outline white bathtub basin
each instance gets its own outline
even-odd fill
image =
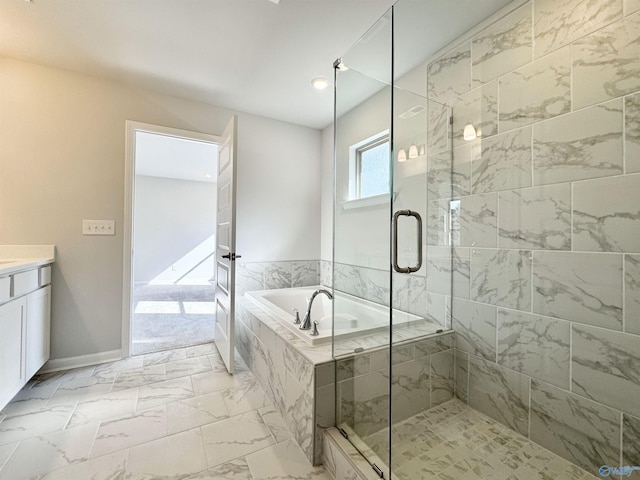
[[[315,298],[311,313],[311,321],[318,321],[318,336],[310,336],[310,330],[305,331],[298,329],[299,325],[293,324],[294,319],[293,308],[298,309],[302,321],[306,311],[308,298],[321,286],[271,290],[246,292],[246,296],[269,311],[287,328],[311,345],[318,345],[330,343],[332,338],[332,301],[325,295],[319,295]],[[388,308],[341,292],[336,292],[335,299],[335,307],[336,311],[335,326],[336,339],[342,339],[379,332],[388,331],[390,323],[390,313]],[[394,326],[425,321],[421,317],[393,309],[393,320]]]

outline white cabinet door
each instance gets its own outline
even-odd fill
[[[49,286],[35,291],[26,296],[26,353],[25,357],[26,371],[26,378],[29,379],[40,369],[49,358],[50,346],[50,315],[51,287]]]
[[[25,345],[25,322],[26,300],[24,297],[0,306],[0,409],[4,407],[20,390],[26,382],[25,367],[23,356]]]

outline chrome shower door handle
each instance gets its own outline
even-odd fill
[[[423,256],[422,235],[422,219],[419,213],[411,210],[399,210],[394,213],[392,223],[393,248],[392,259],[392,264],[395,271],[401,273],[413,273],[421,269]],[[418,246],[418,260],[416,265],[409,267],[400,267],[398,264],[398,220],[400,216],[412,217],[416,219],[418,230],[417,238]]]

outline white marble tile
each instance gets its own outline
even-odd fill
[[[181,360],[165,363],[166,378],[167,380],[174,379],[205,372],[212,370],[212,367],[210,362],[208,356],[201,356],[197,357],[189,358]]]
[[[7,480],[39,478],[50,471],[65,467],[69,465],[87,460],[98,426],[97,422],[92,424],[50,433],[25,440],[21,442],[0,472],[0,479]]]
[[[14,443],[19,441],[55,431],[60,430],[66,425],[74,409],[75,404],[67,404],[48,407],[35,412],[6,417],[0,424],[0,445],[4,445]]]
[[[165,380],[165,368],[164,364],[159,364],[121,372],[116,374],[116,377],[112,387],[112,391],[124,390],[152,383],[160,382]]]
[[[500,192],[498,204],[499,213],[498,217],[499,231],[498,246],[502,248],[518,248],[556,250],[569,250],[571,246],[571,184],[559,184],[519,190]]]
[[[625,98],[625,173],[631,173],[640,172],[640,93]]]
[[[471,357],[470,364],[469,399],[469,405],[523,435],[528,435],[529,423],[529,378],[511,370],[506,369],[495,364],[475,357]]]
[[[570,81],[571,73],[570,48],[566,47],[539,59],[500,78],[500,95],[499,130],[503,132],[562,114],[570,111],[571,107]]]
[[[427,250],[427,286],[428,292],[444,295],[454,295],[455,297],[469,299],[470,279],[470,269],[469,260],[470,250],[467,248],[456,248],[452,249],[443,247],[429,247]]]
[[[68,480],[72,479],[93,480],[124,480],[126,471],[128,451],[125,450],[120,452],[68,466],[54,471],[42,477],[42,480]]]
[[[153,365],[162,364],[172,361],[181,360],[186,359],[186,350],[183,348],[177,349],[154,353],[148,354],[144,356],[143,361],[143,365],[144,367]]]
[[[467,144],[451,150],[447,150],[428,156],[427,167],[427,196],[430,201],[441,198],[450,198],[469,194],[471,171],[471,147]]]
[[[200,374],[194,375],[191,377],[193,384],[193,388],[196,395],[201,395],[217,391],[225,390],[232,387],[251,381],[253,377],[245,372],[231,375],[226,372],[207,372]]]
[[[624,0],[624,13],[625,15],[629,15],[639,10],[640,10],[640,0]]]
[[[479,355],[489,360],[495,361],[496,355],[496,322],[497,312],[496,307],[454,298],[452,302],[452,328],[454,329],[456,338],[455,344],[457,349],[476,355]]]
[[[597,472],[601,465],[618,465],[620,457],[620,413],[602,405],[533,379],[531,389],[531,427],[530,438],[538,444],[592,472]]]
[[[231,460],[262,449],[274,444],[274,440],[268,428],[262,420],[258,412],[254,411],[243,414],[205,426],[201,428],[208,465],[211,467],[222,464]]]
[[[247,455],[246,460],[254,480],[281,480],[306,479],[314,479],[331,480],[330,476],[323,467],[312,467],[300,448],[293,440],[288,440],[284,442],[251,454]]]
[[[313,286],[318,285],[319,282],[318,261],[309,261],[307,262],[292,262],[292,275],[291,286],[294,287]]]
[[[229,411],[226,406],[222,396],[220,392],[214,392],[209,394],[203,395],[173,403],[167,404],[167,430],[168,434],[172,434],[215,422],[229,417]]]
[[[57,389],[58,384],[50,384],[41,386],[35,386],[31,388],[23,388],[1,412],[3,415],[10,416],[35,412],[46,407],[49,400]]]
[[[455,369],[454,350],[451,349],[435,354],[431,358],[431,383],[430,404],[432,408],[452,399],[454,394],[454,381]]]
[[[236,294],[240,295],[247,291],[265,290],[264,289],[265,264],[261,263],[236,263]]]
[[[189,477],[187,480],[253,480],[253,479],[245,458],[240,458],[238,459],[224,463]]]
[[[169,436],[140,445],[131,448],[127,464],[127,479],[136,480],[146,480],[152,478],[175,479],[181,479],[206,469],[207,464],[203,446],[203,435],[199,428]]]
[[[534,163],[534,181],[535,185],[563,182],[623,174],[623,129],[622,100],[618,99],[600,105],[545,121],[535,125],[533,139]]]
[[[85,377],[76,378],[60,384],[58,388],[49,401],[48,406],[78,402],[94,398],[98,396],[106,394],[110,392],[117,373],[100,373],[99,376]]]
[[[292,264],[289,262],[274,262],[272,263],[267,263],[265,267],[265,289],[270,289],[291,288],[292,278]]]
[[[463,133],[465,126],[469,124],[473,125],[479,138],[488,138],[498,133],[498,81],[496,80],[476,88],[450,101],[449,104],[454,111],[452,131],[454,148],[466,144]]]
[[[427,123],[428,127],[427,142],[427,152],[430,156],[442,152],[451,148],[451,134],[449,120],[451,116],[451,109],[446,105],[433,101],[428,101]]]
[[[193,397],[194,393],[190,376],[180,378],[143,386],[139,388],[139,392],[136,410],[145,410],[157,406]]]
[[[455,372],[454,376],[455,384],[455,397],[466,403],[468,399],[469,371],[469,361],[470,355],[467,353],[457,349],[455,351]]]
[[[205,343],[198,345],[190,346],[185,348],[186,357],[190,358],[208,355],[219,355],[217,348],[214,343]]]
[[[472,152],[472,162],[471,189],[472,193],[482,193],[526,187],[532,186],[531,165],[532,161],[531,138],[532,134],[530,126],[476,142]]]
[[[467,247],[480,247],[493,248],[497,247],[497,201],[498,197],[496,193],[491,193],[462,197],[460,200],[460,246]]]
[[[285,387],[285,419],[296,441],[300,446],[309,460],[313,462],[313,447],[314,437],[313,432],[314,426],[313,407],[314,409],[312,397],[305,390],[291,375],[287,375]]]
[[[76,426],[98,421],[134,412],[138,396],[138,389],[129,389],[110,393],[99,396],[92,399],[83,401],[78,404],[69,422],[70,427]]]
[[[542,380],[565,389],[569,389],[570,339],[570,322],[510,310],[498,309],[498,364]]]
[[[18,447],[19,443],[14,444],[1,445],[0,448],[0,471],[2,468],[15,450]]]
[[[144,356],[134,356],[127,358],[115,362],[107,363],[96,366],[92,376],[106,376],[120,372],[142,368],[144,361]]]
[[[427,97],[442,103],[467,92],[471,87],[471,51],[469,42],[466,42],[453,48],[435,61],[431,62],[427,68]]]
[[[531,310],[531,252],[524,250],[513,250],[479,249],[473,248],[471,252],[471,300],[525,311]]]
[[[276,409],[274,406],[267,406],[258,410],[262,419],[271,432],[277,444],[280,443],[293,437],[292,434],[286,424],[285,420]]]
[[[33,386],[58,385],[79,378],[86,377],[90,377],[93,373],[96,367],[94,366],[88,366],[74,369],[37,375],[34,378]]]
[[[624,263],[625,279],[625,303],[624,307],[625,327],[625,331],[631,333],[640,334],[640,255],[625,255]]]
[[[531,2],[526,3],[501,19],[484,29],[473,38],[472,49],[472,69],[474,82],[485,83],[530,62],[533,54]]]
[[[582,37],[622,17],[622,0],[595,0],[591,2],[586,2],[579,0],[535,0],[534,5],[535,57],[539,57]]]
[[[622,255],[551,252],[533,252],[533,312],[559,318],[618,330],[622,330]]]
[[[91,458],[95,458],[161,438],[167,435],[167,419],[166,406],[165,405],[109,419],[101,422],[91,452]]]
[[[640,403],[636,400],[640,394],[640,354],[638,350],[638,336],[582,325],[574,324],[572,340],[572,392],[636,416],[640,416]]]
[[[640,466],[640,419],[627,415],[623,415],[623,458],[622,465],[629,466]],[[632,476],[631,476],[632,480],[638,480]],[[636,477],[638,472],[635,471]]]
[[[614,23],[574,42],[571,48],[573,67],[573,108],[577,109],[624,95],[638,91],[640,87],[640,14],[635,14],[626,17],[622,20]]]
[[[448,307],[449,303],[448,297],[430,292],[427,292],[426,296],[427,306],[427,314],[426,318],[429,322],[440,325],[446,329],[451,328],[451,321]]]
[[[637,206],[640,201],[640,174],[631,175],[600,179],[575,183],[573,190],[573,235],[574,249],[582,251],[621,252],[640,252],[640,213]]]
[[[426,307],[426,277],[401,274],[394,274],[393,299],[393,308],[398,309],[402,311],[411,313],[425,318],[427,314]]]

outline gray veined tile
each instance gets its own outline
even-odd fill
[[[191,378],[189,377],[184,377],[139,387],[139,392],[136,410],[145,410],[149,408],[193,397],[194,393]]]
[[[257,411],[253,411],[243,414],[205,426],[201,428],[208,465],[212,467],[262,449],[274,444],[274,440],[268,428],[264,423]]]
[[[231,416],[261,408],[272,404],[260,384],[256,379],[251,382],[247,382],[230,388],[221,392],[225,404]]]
[[[455,397],[466,403],[468,400],[469,368],[469,361],[470,355],[467,353],[456,349],[455,354]]]
[[[391,387],[391,423],[402,421],[430,408],[430,357],[422,357],[415,360],[395,365],[392,370]]]
[[[185,348],[186,357],[190,358],[208,355],[219,355],[216,345],[213,343],[205,343],[203,344],[190,346]]]
[[[87,400],[78,403],[69,421],[69,426],[76,426],[98,421],[125,414],[132,413],[135,409],[138,393],[138,389],[129,389],[109,393]]]
[[[253,480],[252,476],[245,458],[240,458],[219,465],[189,477],[185,480]]]
[[[165,375],[167,380],[175,379],[205,372],[212,370],[212,367],[210,362],[208,356],[202,356],[169,362],[165,364]]]
[[[581,182],[574,184],[573,197],[573,222],[574,250],[610,252],[640,252],[640,211],[638,207],[640,200],[640,175],[636,174]]]
[[[292,266],[291,262],[273,262],[271,263],[267,263],[265,269],[265,289],[270,289],[291,288],[292,278]]]
[[[247,455],[246,460],[254,480],[275,480],[306,479],[331,480],[330,476],[323,467],[313,467],[309,462],[300,449],[292,439],[284,442]]]
[[[427,164],[427,196],[430,201],[442,198],[442,199],[455,197],[469,193],[469,185],[471,173],[471,152],[470,145],[467,144],[451,150],[446,150],[429,156]]]
[[[532,133],[530,127],[517,130],[479,141],[473,151],[472,162],[471,191],[475,193],[481,193],[527,187],[532,185],[531,165],[532,161],[531,139]]]
[[[533,57],[531,4],[528,2],[483,30],[472,39],[472,69],[474,82],[485,83],[530,62]]]
[[[119,480],[124,479],[127,469],[127,458],[129,453],[126,449],[119,452],[83,462],[75,464],[59,469],[53,471],[42,477],[42,480],[66,480],[73,479],[96,480]]]
[[[453,48],[445,54],[436,60],[430,63],[427,69],[427,97],[443,103],[450,99],[465,93],[471,88],[471,80],[470,76],[471,68],[471,56],[470,43],[466,42]]]
[[[459,200],[453,199],[440,199],[442,200],[431,201],[427,203],[426,228],[427,229],[426,240],[428,246],[456,246],[460,243],[459,234],[459,218],[460,220]]]
[[[75,407],[74,403],[47,407],[38,411],[25,414],[20,414],[6,417],[0,424],[0,445],[4,445],[14,443],[19,441],[55,431],[60,430],[66,425]]]
[[[640,10],[640,0],[624,0],[624,13],[625,15],[629,15],[639,10]]]
[[[471,250],[471,300],[526,311],[531,310],[531,252],[515,250],[475,249]]]
[[[625,97],[625,173],[631,173],[640,172],[640,93]]]
[[[451,146],[450,114],[450,108],[446,105],[433,101],[429,101],[427,105],[428,109],[427,116],[428,133],[427,138],[427,152],[430,156],[446,150],[450,150]]]
[[[457,349],[495,361],[496,355],[496,307],[454,298],[452,302],[452,327],[455,332],[456,341],[455,344]]]
[[[625,325],[625,331],[631,333],[640,334],[640,255],[625,255],[624,263],[625,275],[625,303],[624,307]]]
[[[286,424],[284,419],[274,406],[270,406],[259,409],[260,416],[271,432],[277,444],[292,438],[292,434]]]
[[[228,418],[230,415],[220,392],[214,392],[209,394],[203,395],[172,403],[167,404],[167,433],[170,435],[178,432],[187,430]]]
[[[509,370],[498,365],[475,357],[470,358],[469,405],[523,435],[528,435],[529,423],[529,378],[516,372]]]
[[[535,56],[539,57],[582,37],[622,17],[622,0],[598,0],[587,2],[580,0],[535,0],[534,7]]]
[[[576,41],[572,45],[573,73],[573,95],[574,109],[576,109],[635,92],[640,89],[640,14],[633,14],[590,35]]]
[[[454,391],[455,362],[453,349],[435,354],[431,357],[431,407],[437,406],[452,399]]]
[[[423,317],[427,317],[426,304],[426,277],[402,274],[396,274],[394,271],[393,298],[393,308]]]
[[[623,460],[622,465],[629,466],[640,466],[640,419],[626,414],[623,417]],[[638,473],[636,470],[635,474],[637,478]],[[632,476],[632,479],[636,480],[638,479]]]
[[[116,374],[116,378],[112,387],[112,391],[123,390],[161,381],[165,381],[165,368],[164,364],[158,364],[156,365],[151,365],[147,367],[143,367],[139,369],[121,372]]]
[[[620,454],[620,413],[610,408],[536,380],[532,380],[531,393],[531,428],[530,439],[566,459],[577,464],[588,471],[597,472],[601,465],[618,465]]]
[[[143,367],[167,363],[167,362],[186,359],[186,351],[183,347],[179,349],[171,350],[148,354],[143,356]]]
[[[318,261],[309,261],[307,262],[292,262],[292,281],[291,286],[294,287],[313,286],[318,285],[319,282]]]
[[[571,108],[570,81],[571,75],[570,50],[568,46],[539,59],[500,78],[500,99],[499,128],[502,132],[527,125],[568,112]]]
[[[236,266],[236,284],[237,294],[240,295],[246,291],[263,290],[265,287],[265,264],[261,263],[238,263]]]
[[[460,200],[460,246],[467,247],[480,247],[493,248],[497,247],[497,201],[498,197],[496,193],[491,193],[462,197]]]
[[[623,128],[622,99],[617,99],[612,101],[583,110],[544,121],[534,126],[533,146],[534,152],[534,181],[536,185],[571,181],[622,174],[623,170],[623,151],[622,132]]]
[[[570,349],[570,322],[516,311],[498,309],[498,364],[542,380],[565,389],[569,389]]]
[[[612,255],[560,252],[534,252],[533,261],[533,312],[577,322],[618,330],[622,330],[622,255]]]
[[[585,325],[574,324],[572,342],[572,391],[576,393],[600,402],[636,416],[640,416],[640,404],[637,400],[640,395],[640,354],[638,350],[638,344],[640,337],[633,335],[590,327]]]
[[[462,248],[429,247],[427,251],[427,292],[445,295],[454,295],[455,297],[469,299],[469,286],[470,282],[469,263],[469,248]]]
[[[136,446],[131,448],[127,463],[127,478],[134,480],[143,480],[151,478],[183,478],[206,469],[207,465],[203,443],[204,433],[199,429],[193,429]]]
[[[82,462],[88,459],[90,449],[98,428],[98,423],[59,431],[36,437],[22,441],[4,466],[0,471],[0,479],[7,480],[37,478],[52,470],[62,468],[74,463]]]
[[[503,192],[499,193],[499,216],[498,220],[499,228],[498,246],[502,248],[522,248],[556,250],[569,250],[571,246],[571,184],[560,184],[541,187]]]
[[[452,108],[453,122],[452,131],[454,148],[466,144],[463,134],[465,126],[469,124],[473,125],[476,131],[478,138],[488,138],[498,133],[498,81],[496,80],[476,88],[450,101],[449,104]]]

